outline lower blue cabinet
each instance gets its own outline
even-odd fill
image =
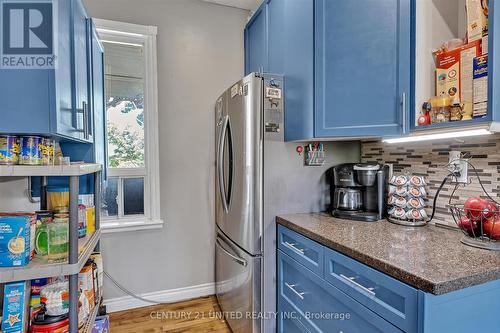
[[[280,310],[280,321],[277,326],[284,332],[289,332],[282,329],[291,326],[299,332],[338,332],[361,333],[400,333],[401,331],[355,300],[327,282],[282,252],[278,250],[278,302]],[[282,312],[282,308],[287,309]]]
[[[418,333],[498,333],[500,325],[498,318],[500,311],[500,279],[440,295],[434,295],[412,287],[366,265],[318,243],[279,224],[278,229],[277,280],[278,332],[283,333],[306,332],[361,333],[391,333],[395,332]]]

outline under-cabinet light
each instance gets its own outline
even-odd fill
[[[474,129],[472,130],[468,130],[448,132],[429,134],[411,136],[398,138],[388,139],[384,139],[383,142],[391,144],[392,143],[400,143],[415,142],[431,140],[448,139],[450,138],[467,137],[485,135],[489,135],[493,133],[486,129]]]

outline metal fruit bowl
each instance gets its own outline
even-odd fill
[[[498,210],[494,211],[486,209],[482,210],[474,209],[466,209],[463,204],[453,204],[449,207],[455,222],[462,232],[463,232],[464,236],[461,240],[462,243],[475,247],[491,250],[500,251],[500,214]]]

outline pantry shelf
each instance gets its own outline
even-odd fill
[[[39,176],[78,176],[95,173],[96,172],[101,171],[101,164],[82,163],[80,164],[65,165],[43,166],[12,165],[0,165],[0,177],[16,177]]]
[[[26,267],[12,268],[0,268],[0,283],[5,283],[14,281],[29,280],[40,278],[57,276],[78,274],[87,261],[90,256],[93,252],[100,239],[101,231],[97,230],[92,235],[79,239],[78,243],[79,251],[79,255],[78,262],[74,264],[63,263],[49,264],[44,262],[37,258],[34,258]]]
[[[89,316],[86,322],[83,327],[79,329],[79,333],[91,333],[97,316],[102,298],[100,297],[98,302],[97,303],[94,307],[94,308],[89,315]]]

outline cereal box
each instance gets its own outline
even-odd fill
[[[24,266],[28,264],[30,259],[30,231],[32,216],[0,216],[0,267],[11,267]]]
[[[7,283],[4,287],[4,292],[3,311],[1,328],[4,333],[22,333],[27,332],[28,318],[29,287],[29,281]]]
[[[436,95],[439,96],[443,95],[452,97],[459,96],[462,103],[472,103],[473,99],[472,94],[472,64],[474,58],[481,55],[481,41],[476,41],[453,50],[441,53],[436,56]]]
[[[473,78],[474,92],[473,117],[476,118],[485,116],[487,113],[488,89],[488,55],[474,58],[473,67]]]
[[[488,0],[466,0],[467,24],[467,29],[468,41],[471,42],[482,39],[483,35],[488,34],[488,23],[489,7]]]

